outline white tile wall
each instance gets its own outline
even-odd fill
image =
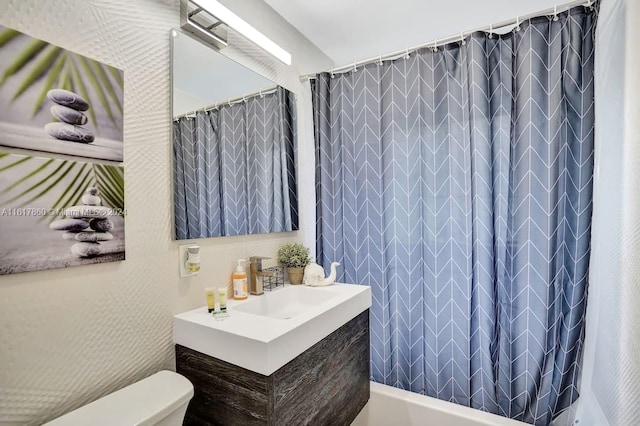
[[[169,29],[179,25],[178,0],[0,0],[0,23],[125,70],[125,164],[127,217],[126,228],[127,260],[123,262],[20,274],[0,277],[0,425],[42,423],[164,368],[174,368],[171,328],[173,314],[202,305],[204,286],[226,284],[236,258],[254,254],[273,255],[280,244],[293,240],[311,241],[313,230],[313,173],[301,173],[301,187],[310,189],[301,193],[302,226],[307,232],[201,240],[203,266],[200,276],[179,280],[177,243],[171,240],[171,157],[169,89]],[[308,87],[299,84],[297,67],[285,67],[236,35],[230,34],[231,45],[225,53],[284,85],[299,95],[300,147],[302,167],[311,170],[309,159],[313,158],[311,117]],[[289,30],[288,42],[282,44],[295,55],[303,51],[306,59],[312,53],[317,63],[325,63],[328,59],[298,34]],[[276,16],[262,15],[262,30],[266,32],[264,21],[278,28],[278,36],[283,38],[283,21]]]

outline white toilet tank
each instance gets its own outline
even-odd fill
[[[162,371],[73,411],[46,424],[45,426],[138,426],[178,426],[182,425],[188,404],[194,393],[193,386],[188,379],[172,371]]]

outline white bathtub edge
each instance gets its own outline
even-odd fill
[[[373,426],[385,424],[389,419],[384,420],[383,417],[395,411],[392,415],[394,423],[398,426],[417,426],[430,424],[435,418],[440,419],[447,417],[447,424],[453,426],[459,424],[463,426],[472,425],[485,426],[522,426],[527,424],[518,421],[460,405],[385,385],[371,382],[371,398],[351,426]]]

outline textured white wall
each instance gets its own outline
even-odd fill
[[[39,424],[164,368],[173,369],[172,314],[203,305],[203,287],[213,285],[226,285],[235,259],[253,254],[273,255],[278,246],[286,241],[306,239],[304,232],[201,240],[203,266],[201,275],[190,279],[178,279],[178,244],[171,239],[172,231],[169,48],[169,30],[179,25],[178,0],[0,0],[0,23],[125,70],[125,121],[126,233],[127,260],[122,262],[29,273],[0,277],[0,425]],[[225,53],[293,91],[299,96],[299,113],[300,154],[305,158],[312,154],[312,129],[308,88],[300,85],[298,67],[284,67],[232,33]],[[325,64],[327,58],[267,9],[261,16],[261,30],[271,37],[270,28],[274,28],[280,43],[294,55],[300,65],[303,57]],[[308,176],[299,183],[312,191],[302,191],[302,229],[312,230],[313,224],[306,218],[313,209],[313,183]]]

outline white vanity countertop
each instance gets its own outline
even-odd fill
[[[174,316],[173,335],[175,343],[258,373],[268,376],[371,306],[371,291],[368,286],[345,284],[337,284],[325,287],[287,286],[259,296],[250,296],[246,301],[229,300],[227,305],[230,317],[222,321],[217,320],[203,307]],[[280,301],[285,291],[294,291],[302,294],[308,298],[317,293],[320,301],[287,319],[283,319],[249,313],[234,309],[243,304],[263,298],[264,302]]]

